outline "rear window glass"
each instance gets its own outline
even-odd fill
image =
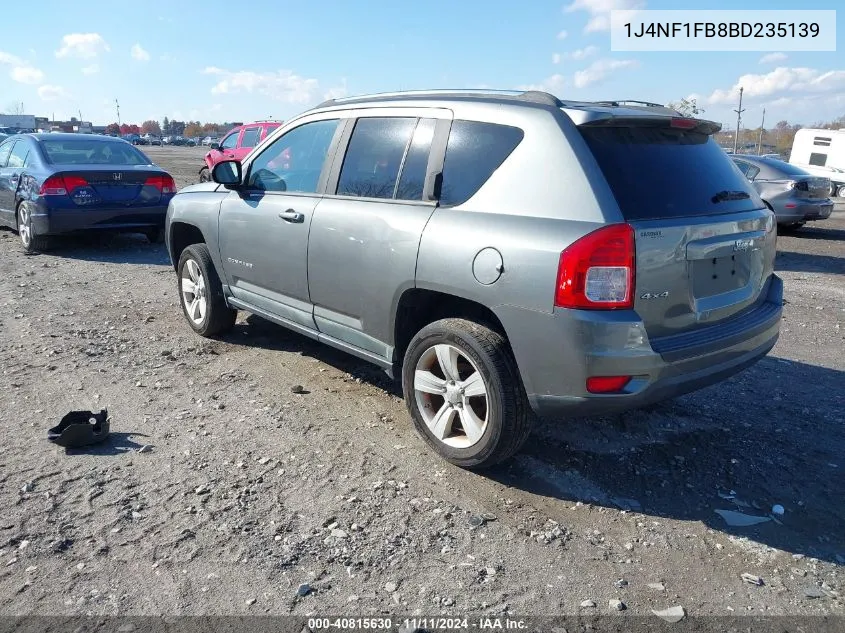
[[[118,141],[89,141],[82,139],[78,140],[65,140],[57,141],[47,140],[41,141],[41,146],[48,161],[54,164],[73,165],[92,164],[115,165],[148,165],[153,164],[147,157],[133,146],[127,143]]]
[[[523,139],[524,133],[520,128],[491,123],[456,120],[452,124],[444,160],[443,177],[440,199],[441,206],[450,206],[462,204],[475,194],[481,187],[504,162]]]
[[[803,176],[809,173],[795,165],[776,159],[769,158],[761,160],[764,165],[772,169],[780,172],[786,175]]]
[[[597,161],[615,197],[626,220],[681,217],[742,211],[758,208],[758,197],[747,180],[736,168],[731,159],[710,136],[696,131],[657,127],[581,127],[581,132]],[[745,192],[750,196],[746,199],[731,199],[737,196],[716,196],[722,192]]]

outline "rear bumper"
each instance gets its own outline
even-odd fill
[[[538,317],[535,312],[532,324],[515,329],[508,327],[508,314],[502,321],[509,336],[532,409],[542,417],[600,415],[639,407],[694,391],[721,381],[752,365],[766,355],[777,343],[782,315],[783,283],[777,276],[772,275],[765,298],[755,308],[708,331],[698,331],[684,348],[671,341],[662,346],[653,347],[635,311],[616,314],[580,314],[578,310]],[[587,376],[633,376],[623,393],[609,395],[588,393],[585,388]]]
[[[829,218],[833,210],[833,202],[828,199],[820,201],[806,201],[791,209],[781,208],[776,211],[776,215],[778,223],[785,224],[819,220],[823,220]]]
[[[33,229],[36,235],[55,235],[80,231],[99,230],[122,230],[154,228],[164,228],[167,209],[166,205],[151,207],[123,207],[107,209],[53,210],[40,208],[32,214]]]

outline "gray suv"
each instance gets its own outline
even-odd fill
[[[719,124],[685,117],[666,107],[636,102],[567,102],[541,92],[424,91],[330,100],[284,124],[241,162],[218,162],[209,182],[182,189],[169,204],[166,237],[186,321],[199,335],[215,336],[233,327],[238,309],[248,311],[373,363],[401,379],[408,408],[418,432],[446,460],[466,468],[489,466],[513,455],[529,435],[531,418],[599,414],[637,407],[716,383],[757,362],[777,343],[782,307],[782,281],[772,273],[777,241],[774,215],[712,137]]]

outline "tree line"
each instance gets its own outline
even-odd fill
[[[145,120],[141,125],[126,123],[119,124],[115,122],[108,124],[105,130],[106,134],[117,134],[121,135],[132,134],[151,134],[159,136],[171,136],[202,137],[212,135],[221,136],[236,124],[193,121],[186,122],[171,120],[166,116],[161,123],[154,120]]]

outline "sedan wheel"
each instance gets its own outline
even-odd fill
[[[49,236],[35,236],[32,224],[32,203],[28,202],[23,202],[18,206],[17,217],[17,227],[22,246],[27,253],[32,253],[49,250],[51,244]]]

